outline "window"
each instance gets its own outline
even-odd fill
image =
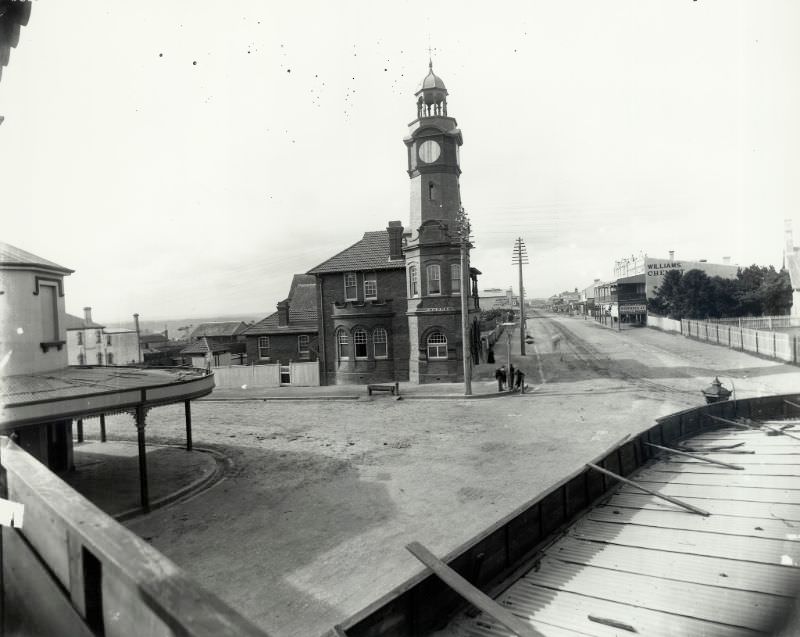
[[[450,268],[451,282],[451,290],[453,294],[461,294],[461,268],[459,264],[451,264]]]
[[[353,301],[358,300],[357,291],[357,278],[356,273],[352,272],[344,273],[345,301]]]
[[[410,265],[408,270],[409,284],[409,296],[412,298],[417,297],[419,293],[418,284],[418,273],[416,265]]]
[[[78,333],[77,331],[77,345],[83,345],[83,333],[79,331]]]
[[[383,328],[376,328],[373,333],[374,358],[379,359],[383,359],[388,358],[387,337],[387,331]]]
[[[258,339],[258,354],[259,358],[269,358],[270,354],[270,340],[269,336],[259,336]]]
[[[355,349],[355,359],[364,359],[368,357],[367,350],[367,334],[365,330],[361,329],[356,329],[353,334],[354,345]]]
[[[47,342],[59,340],[58,310],[58,304],[57,289],[55,285],[41,284],[40,282],[39,293],[42,311],[41,310],[42,330],[43,340]]]
[[[429,193],[429,201],[433,201],[435,197],[435,185],[433,182],[429,182],[428,187]]]
[[[102,333],[99,329],[95,331],[96,343],[98,343],[98,344],[102,342]]]
[[[82,366],[85,365],[85,357],[82,353],[78,355],[78,365]]]
[[[107,346],[111,346],[112,344],[112,338],[110,334],[106,336],[106,342]]]
[[[427,354],[429,359],[447,359],[447,340],[444,334],[438,331],[430,334],[427,340]]]
[[[107,364],[109,365],[113,365],[113,354],[109,352],[108,354],[107,352]]]
[[[349,354],[350,350],[349,345],[349,336],[347,332],[343,330],[339,330],[337,333],[337,348],[338,358],[341,360],[345,360],[349,359]]]
[[[439,264],[427,265],[427,291],[429,295],[436,295],[441,294],[440,267]]]
[[[298,335],[298,351],[300,359],[310,359],[309,337],[308,335]]]
[[[97,354],[97,365],[103,365],[103,354],[99,352]]]
[[[372,272],[364,275],[364,299],[377,299],[377,288],[376,273]]]

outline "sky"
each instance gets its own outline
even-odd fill
[[[66,280],[67,311],[74,314],[91,305],[96,321],[126,320],[135,312],[147,319],[269,313],[287,296],[292,274],[308,270],[394,219],[408,225],[410,188],[403,139],[416,113],[414,92],[427,72],[430,48],[434,69],[449,89],[448,110],[463,131],[461,195],[473,229],[472,265],[481,270],[480,288],[519,286],[511,252],[518,236],[524,240],[530,262],[524,269],[526,296],[542,297],[611,277],[615,260],[641,252],[663,258],[673,249],[678,259],[782,266],[783,220],[800,216],[800,3],[790,0],[581,0],[484,3],[446,0],[375,2],[154,1],[86,0],[79,3],[36,1],[0,85],[0,239],[75,270]]]

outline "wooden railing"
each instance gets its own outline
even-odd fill
[[[541,557],[543,549],[587,508],[605,495],[617,483],[615,479],[582,464],[580,468],[445,556],[440,559],[475,588],[492,596],[500,592],[508,581],[530,569]],[[427,570],[419,573],[331,630],[330,634],[345,637],[421,637],[443,628],[457,612],[465,607],[464,599],[436,575]],[[714,417],[728,419],[742,417],[757,419],[800,417],[800,395],[790,394],[720,402],[675,413],[656,420],[657,424],[602,454],[593,464],[618,475],[627,476],[659,453],[655,445],[665,445],[708,428],[718,428],[720,423]]]
[[[264,633],[218,598],[202,588],[167,558],[93,505],[6,437],[0,437],[0,496],[25,505],[23,528],[3,527],[0,545],[1,574],[0,635],[128,636],[133,635],[239,636],[266,637]]]

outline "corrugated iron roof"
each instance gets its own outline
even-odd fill
[[[391,269],[401,269],[405,267],[404,260],[389,260],[389,236],[386,230],[365,232],[362,239],[309,271],[308,274],[316,274],[355,271],[365,271]]]
[[[627,485],[619,487],[606,502],[590,509],[566,534],[551,545],[536,566],[499,596],[497,600],[543,634],[621,635],[625,634],[725,636],[778,633],[800,589],[800,441],[786,436],[766,436],[763,431],[724,430],[704,433],[691,439],[692,446],[743,441],[750,454],[716,453],[709,457],[745,467],[741,470],[707,464],[700,460],[668,454],[628,477],[648,488],[710,511],[710,516],[700,516]],[[475,617],[463,615],[451,624],[446,634],[481,637],[511,634],[483,613]]]

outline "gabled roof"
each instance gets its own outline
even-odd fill
[[[0,268],[23,267],[29,267],[49,270],[63,274],[70,274],[74,271],[21,249],[6,243],[0,242]]]
[[[317,299],[315,277],[308,275],[295,275],[293,279],[289,298],[285,299],[289,306],[289,324],[285,326],[279,326],[279,319],[278,312],[273,313],[260,321],[249,327],[242,333],[249,336],[260,335],[290,334],[301,333],[318,333],[318,327],[317,320],[318,316],[316,303]]]
[[[84,318],[82,318],[66,313],[65,316],[66,329],[69,330],[92,329],[103,329],[104,325],[99,324],[93,321],[88,321]]]
[[[365,232],[362,239],[309,271],[308,274],[316,274],[355,271],[365,271],[395,269],[403,269],[405,265],[404,260],[389,260],[389,236],[386,230]]]
[[[208,352],[217,353],[226,352],[230,351],[230,347],[222,344],[209,343],[206,337],[201,338],[201,339],[191,343],[180,351],[181,354],[207,354]]]
[[[240,321],[228,321],[224,322],[214,322],[202,323],[191,333],[190,338],[192,340],[204,337],[218,337],[223,336],[233,338],[241,332],[247,327],[245,322]]]

